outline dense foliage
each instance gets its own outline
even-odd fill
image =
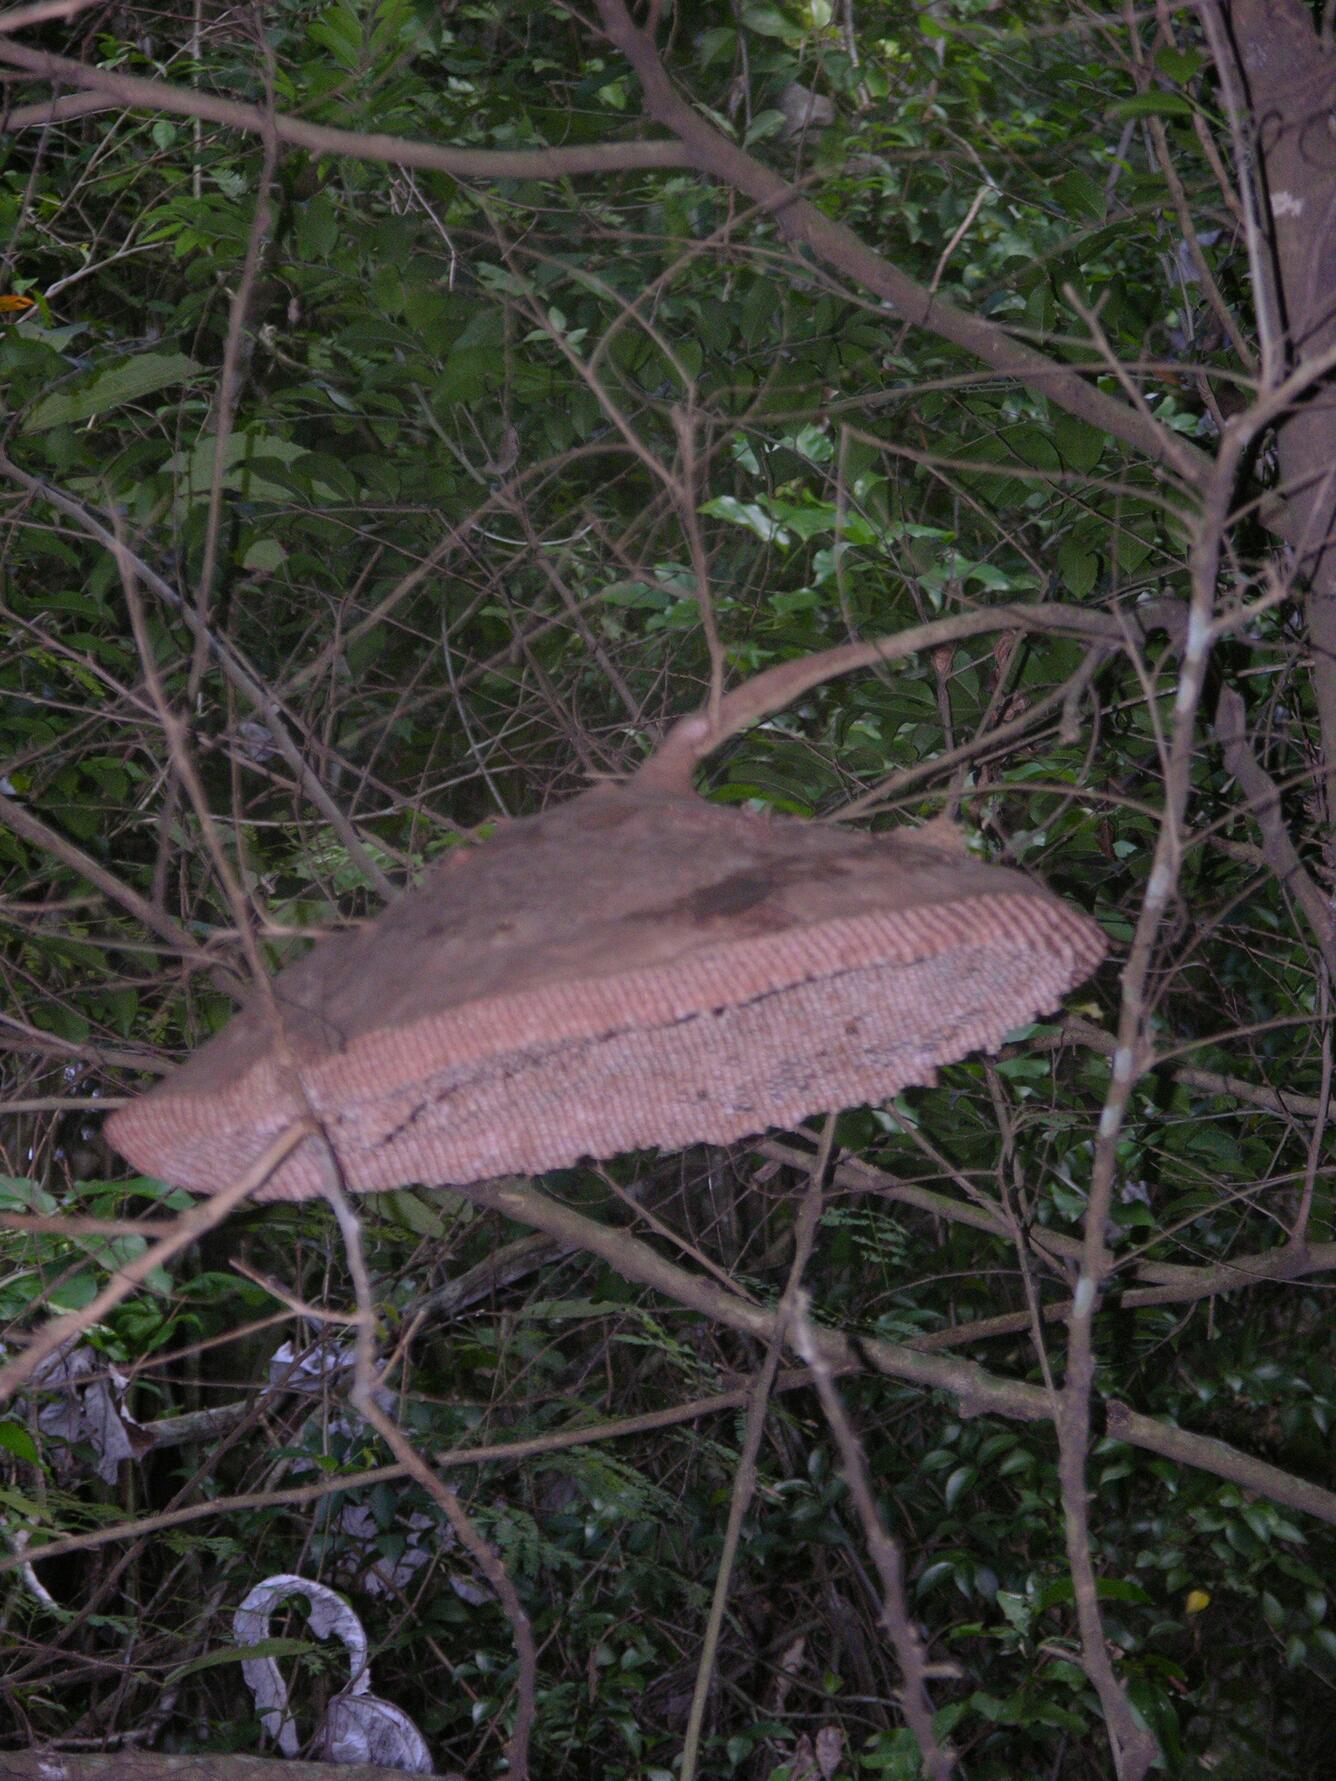
[[[705,697],[714,624],[731,674],[963,609],[1040,600],[1128,614],[1152,599],[1185,612],[1204,523],[1184,466],[1213,458],[1256,373],[1255,295],[1219,78],[1198,17],[945,0],[667,8],[656,41],[697,114],[941,301],[997,325],[1191,453],[1173,465],[1063,406],[1039,377],[988,367],[823,261],[775,210],[686,164],[490,179],[301,146],[111,93],[2,138],[0,221],[11,303],[0,327],[5,419],[0,695],[6,1001],[0,1209],[59,1217],[6,1230],[0,1300],[11,1350],[47,1315],[84,1307],[148,1238],[83,1222],[179,1214],[188,1196],[125,1173],[98,1136],[98,1106],[189,1051],[230,1015],[243,917],[272,968],[482,826],[634,765],[666,719]],[[1030,1314],[1071,1300],[1120,1018],[1120,967],[1145,937],[1138,1073],[1116,1132],[1111,1284],[1095,1322],[1096,1393],[1330,1489],[1335,1375],[1320,1265],[1331,1241],[1329,972],[1302,903],[1212,726],[1222,691],[1242,698],[1251,750],[1302,871],[1321,884],[1320,717],[1295,566],[1248,502],[1278,480],[1271,431],[1245,454],[1217,580],[1221,613],[1178,817],[1171,806],[1183,625],[1109,646],[1011,628],[829,684],[712,759],[709,795],[814,819],[858,807],[877,826],[954,815],[981,854],[1032,870],[1102,922],[1114,956],[1061,1014],[886,1107],[845,1112],[807,1289],[821,1323],[902,1345],[930,1337],[1004,1378],[1062,1384],[1065,1327]],[[233,1608],[260,1577],[293,1570],[344,1589],[370,1628],[375,1692],[412,1714],[442,1767],[497,1773],[518,1684],[511,1625],[426,1490],[394,1474],[338,1489],[389,1456],[345,1402],[350,1281],[338,1225],[323,1204],[250,1207],[164,1264],[85,1332],[140,1453],[110,1465],[95,1418],[72,1428],[22,1390],[4,1421],[7,1691],[16,1742],[109,1741],[149,1725],[158,1749],[262,1749],[229,1634]],[[668,1777],[681,1749],[761,1345],[427,1185],[359,1203],[394,1413],[502,1558],[538,1638],[535,1775]],[[1336,1670],[1330,1525],[1249,1483],[1095,1430],[1087,1472],[1104,1641],[1169,1775],[1308,1777],[1323,1771]],[[95,6],[12,41],[320,125],[468,148],[536,151],[657,138],[633,69],[590,19],[557,3],[283,0],[262,9]],[[873,1371],[840,1380],[932,1659],[936,1722],[970,1778],[1115,1773],[1079,1634],[1053,1425],[1012,1420]],[[795,1371],[772,1398],[707,1703],[705,1775],[919,1774],[861,1522],[811,1383]],[[784,1288],[809,1142],[572,1169],[544,1188],[769,1305]],[[341,1680],[325,1647],[307,1639],[289,1660],[306,1730]],[[1148,932],[1142,917],[1166,823],[1174,830],[1176,893]],[[51,82],[16,66],[11,105],[47,105]],[[33,1563],[44,1543],[110,1530],[111,1538]],[[592,1440],[578,1430],[633,1415],[646,1425]],[[1199,1290],[1186,1271],[1241,1263]]]

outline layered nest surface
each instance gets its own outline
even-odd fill
[[[181,1068],[110,1119],[109,1138],[140,1170],[201,1193],[218,1191],[254,1167],[277,1136],[303,1116],[319,1124],[256,1190],[261,1198],[305,1198],[330,1178],[330,1151],[345,1184],[360,1191],[536,1172],[643,1147],[730,1141],[824,1111],[889,1098],[1046,1011],[1099,964],[1106,944],[1098,925],[1022,874],[980,863],[898,832],[874,835],[723,808],[643,774],[621,786],[602,786],[540,816],[509,823],[485,843],[456,849],[375,921],[319,942]]]

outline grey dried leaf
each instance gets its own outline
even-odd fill
[[[233,1631],[239,1648],[257,1645],[267,1637],[273,1613],[282,1602],[299,1595],[310,1603],[309,1629],[316,1638],[336,1637],[345,1645],[350,1661],[350,1679],[344,1690],[331,1701],[313,1742],[316,1755],[337,1764],[376,1763],[413,1773],[432,1774],[432,1759],[422,1736],[403,1710],[370,1694],[366,1635],[359,1617],[348,1602],[324,1585],[293,1574],[275,1574],[253,1587],[234,1614]],[[286,1756],[297,1756],[301,1740],[284,1678],[272,1657],[243,1660],[243,1675],[254,1696],[262,1726]]]
[[[417,1774],[432,1774],[432,1757],[418,1729],[402,1710],[371,1694],[337,1697],[331,1702],[313,1754],[327,1761],[341,1764],[374,1763]]]
[[[271,729],[262,722],[248,719],[240,722],[235,731],[238,752],[250,761],[260,764],[277,754],[278,748]]]
[[[795,137],[822,130],[834,122],[835,108],[832,99],[798,82],[790,82],[779,96],[778,107],[785,120],[784,134]]]
[[[818,1770],[824,1781],[829,1781],[841,1764],[844,1748],[843,1733],[837,1725],[831,1724],[821,1728],[815,1736],[815,1757]]]
[[[787,1765],[789,1781],[818,1781],[818,1774],[811,1738],[805,1733],[799,1736],[789,1757]]]
[[[105,1483],[115,1483],[120,1462],[136,1455],[132,1431],[138,1426],[124,1408],[124,1398],[129,1382],[90,1346],[66,1344],[57,1349],[33,1371],[32,1386],[37,1392],[54,1394],[38,1404],[38,1425],[52,1447],[57,1474],[68,1478],[82,1466],[74,1450],[83,1443],[91,1446],[96,1456],[96,1475]]]

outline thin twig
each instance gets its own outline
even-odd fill
[[[795,1218],[794,1251],[788,1279],[771,1324],[767,1348],[749,1400],[742,1445],[735,1474],[726,1529],[709,1612],[698,1661],[695,1685],[680,1763],[680,1781],[696,1781],[704,1719],[711,1690],[720,1635],[741,1539],[743,1521],[757,1489],[757,1462],[769,1402],[783,1346],[800,1311],[802,1278],[810,1259],[821,1214],[825,1180],[834,1143],[835,1117],[829,1114],[824,1124],[820,1144],[810,1167],[807,1189]]]
[[[422,1457],[402,1429],[382,1409],[377,1395],[383,1388],[375,1351],[376,1312],[361,1239],[361,1224],[337,1176],[332,1147],[325,1146],[329,1169],[324,1191],[339,1224],[356,1299],[357,1313],[354,1319],[356,1361],[349,1403],[389,1447],[404,1474],[413,1479],[441,1509],[455,1534],[497,1596],[510,1623],[518,1659],[515,1718],[506,1747],[507,1775],[514,1781],[529,1781],[529,1743],[536,1712],[537,1653],[531,1623],[512,1581],[500,1559],[476,1528],[456,1495]]]
[[[1336,925],[1331,898],[1318,886],[1302,862],[1284,821],[1279,788],[1258,762],[1248,742],[1244,701],[1235,688],[1223,688],[1217,704],[1214,727],[1221,745],[1225,768],[1237,781],[1247,799],[1250,811],[1261,831],[1264,858],[1279,882],[1291,893],[1302,910],[1330,975],[1336,978]]]
[[[811,1368],[822,1410],[840,1456],[841,1469],[871,1557],[882,1586],[881,1621],[893,1648],[901,1677],[900,1707],[917,1743],[929,1781],[947,1781],[956,1763],[955,1752],[938,1740],[933,1724],[933,1707],[926,1688],[929,1675],[958,1676],[956,1665],[932,1665],[918,1628],[911,1615],[905,1589],[903,1559],[899,1545],[886,1526],[877,1505],[864,1452],[834,1384],[802,1294],[794,1313],[794,1341],[798,1352]]]
[[[1104,1633],[1092,1552],[1086,1470],[1092,1425],[1091,1407],[1095,1378],[1094,1323],[1099,1297],[1113,1266],[1107,1236],[1118,1175],[1118,1145],[1134,1088],[1150,1057],[1148,981],[1153,954],[1179,882],[1196,736],[1196,721],[1212,644],[1216,587],[1246,430],[1229,427],[1222,437],[1220,454],[1204,494],[1203,510],[1190,555],[1191,597],[1164,773],[1165,799],[1147,884],[1123,976],[1117,1045],[1099,1127],[1083,1229],[1082,1259],[1069,1319],[1066,1376],[1057,1416],[1060,1479],[1069,1567],[1072,1574],[1084,1666],[1100,1698],[1120,1781],[1141,1781],[1158,1754],[1158,1742],[1137,1716],[1115,1672]]]

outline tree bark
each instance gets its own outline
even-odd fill
[[[1251,128],[1269,237],[1271,263],[1287,369],[1300,369],[1336,347],[1336,56],[1324,49],[1309,8],[1299,0],[1233,0],[1227,15],[1251,112]],[[1285,530],[1296,551],[1296,571],[1308,584],[1306,607],[1321,750],[1318,769],[1327,869],[1336,874],[1336,379],[1328,373],[1278,426],[1278,451],[1284,497],[1293,521]]]

